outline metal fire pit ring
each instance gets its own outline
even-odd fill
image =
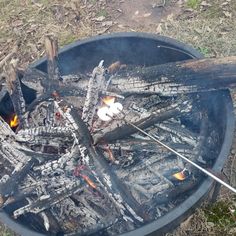
[[[78,41],[63,48],[60,52],[60,62],[62,74],[67,74],[79,71],[90,71],[100,60],[104,59],[107,63],[121,59],[128,64],[150,65],[153,65],[167,62],[191,59],[192,58],[202,58],[203,56],[193,48],[170,38],[144,33],[115,33],[115,34],[93,37],[89,39]],[[207,177],[193,194],[182,203],[166,214],[158,219],[135,230],[122,235],[161,235],[168,231],[172,230],[191,214],[207,196],[213,185],[213,181]],[[219,123],[219,126],[222,131],[222,139],[220,151],[212,168],[213,171],[218,172],[222,169],[230,150],[233,138],[234,130],[234,118],[232,102],[229,90],[224,90],[213,94],[210,103],[213,107],[215,114],[220,116],[215,117]],[[22,235],[43,235],[29,229],[13,220],[4,212],[0,212],[0,221],[4,223],[14,231]],[[46,71],[46,62],[44,58],[31,65],[43,71]]]

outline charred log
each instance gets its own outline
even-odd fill
[[[8,67],[5,68],[7,77],[6,76],[8,92],[11,98],[14,108],[14,110],[18,117],[19,118],[20,124],[22,127],[27,126],[27,121],[24,117],[23,114],[24,114],[26,110],[26,106],[22,91],[21,83],[18,76],[16,66],[17,68],[17,60],[14,60],[13,62],[12,60]]]
[[[111,81],[110,89],[115,92],[119,91],[122,93],[156,93],[167,96],[179,94],[198,92],[217,90],[217,89],[234,88],[236,84],[236,57],[227,57],[225,58],[195,59],[179,62],[170,63],[149,67],[138,68],[132,71],[127,71],[114,76]]]
[[[180,116],[190,111],[192,106],[190,102],[186,100],[180,99],[167,107],[158,109],[147,113],[143,115],[132,113],[131,117],[130,119],[128,113],[124,112],[121,118],[119,117],[110,124],[107,127],[93,135],[94,142],[95,144],[101,141],[109,142],[126,137],[138,131],[125,122],[127,121],[136,125],[143,129],[147,128],[157,123],[171,118]]]
[[[90,134],[88,129],[74,108],[70,108],[64,113],[65,118],[69,121],[74,129],[75,135],[77,137],[80,150],[82,158],[82,162],[90,169],[95,176],[97,176],[99,182],[107,189],[111,192],[114,197],[120,204],[124,205],[127,210],[135,218],[139,221],[147,220],[148,218],[145,212],[142,212],[142,208],[136,201],[129,192],[125,185],[119,180],[109,167],[108,163],[102,158],[99,158],[99,155],[93,145],[91,134]],[[58,107],[62,113],[63,108],[59,102]],[[96,168],[96,174],[94,171]]]

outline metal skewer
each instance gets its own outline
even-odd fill
[[[236,193],[236,189],[231,186],[230,185],[226,183],[222,180],[197,164],[176,151],[162,142],[160,141],[156,138],[143,130],[137,126],[128,121],[124,119],[125,122],[130,125],[134,128],[150,138],[151,139],[156,142],[160,145],[164,147],[168,150],[175,154],[187,162],[194,166],[201,171],[207,175],[212,178],[216,181],[223,185],[233,192]]]
[[[200,166],[194,162],[190,160],[186,157],[176,151],[159,140],[142,129],[130,122],[125,119],[125,118],[126,117],[122,118],[126,123],[142,133],[147,136],[154,141],[165,148],[184,160],[194,166],[201,171],[207,175],[212,178],[219,183],[223,185],[230,190],[235,193],[236,193],[236,189],[231,186],[213,174]],[[118,108],[117,108],[120,112],[122,114],[125,116],[125,113],[121,110]],[[108,114],[105,115],[109,116],[112,120],[114,118]]]

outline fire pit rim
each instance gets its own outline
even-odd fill
[[[168,213],[153,222],[143,226],[133,231],[121,235],[130,236],[135,234],[137,236],[145,235],[158,232],[159,233],[163,233],[168,231],[169,227],[177,226],[180,222],[189,216],[193,211],[208,194],[211,189],[212,189],[214,181],[208,178],[206,178],[196,191],[181,204]],[[70,44],[62,48],[59,52],[61,56],[76,47],[81,46],[85,44],[94,42],[100,40],[118,38],[137,38],[156,40],[160,41],[167,44],[171,44],[176,50],[181,50],[181,52],[186,54],[194,58],[203,58],[203,55],[196,50],[194,48],[176,40],[168,37],[148,33],[128,32],[122,32],[120,33],[115,33],[91,37],[91,38],[80,40]],[[225,161],[230,151],[230,146],[231,148],[234,132],[234,127],[235,127],[232,101],[229,90],[221,91],[221,92],[224,97],[226,108],[225,106],[227,119],[225,122],[226,125],[225,130],[225,135],[221,150],[215,163],[212,169],[215,171],[220,171],[223,167]],[[33,231],[18,223],[13,220],[4,212],[0,212],[0,221],[6,224],[13,230],[23,235],[42,236],[43,234]],[[29,66],[33,67],[38,67],[45,62],[45,57],[38,60]]]

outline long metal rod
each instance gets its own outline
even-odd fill
[[[236,189],[231,186],[216,176],[214,175],[210,172],[200,166],[194,162],[193,162],[184,156],[173,149],[162,142],[160,141],[156,138],[146,132],[137,126],[133,124],[125,119],[124,120],[125,122],[130,125],[134,128],[150,138],[151,139],[156,142],[160,145],[164,147],[168,150],[175,154],[187,162],[194,166],[201,171],[207,175],[212,178],[216,181],[223,185],[230,190],[235,193],[236,193]]]

